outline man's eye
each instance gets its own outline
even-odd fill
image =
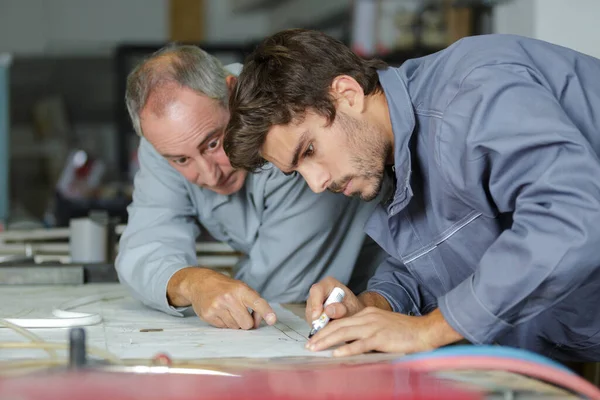
[[[312,142],[307,148],[304,153],[304,157],[308,157],[313,155],[314,153],[314,148]]]
[[[216,139],[216,140],[210,142],[207,147],[208,147],[209,150],[214,150],[218,148],[220,144],[220,139]]]
[[[187,157],[180,157],[182,158],[173,159],[172,162],[178,165],[182,166],[187,164],[189,160],[189,158]]]

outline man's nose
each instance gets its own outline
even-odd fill
[[[205,185],[210,186],[216,186],[221,178],[220,171],[215,163],[202,157],[197,157],[196,162],[198,173],[202,180]]]
[[[313,168],[303,171],[298,171],[304,178],[312,191],[316,193],[320,193],[326,190],[330,181],[330,175],[324,169],[320,168]]]

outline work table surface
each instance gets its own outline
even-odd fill
[[[130,297],[124,287],[118,284],[91,284],[74,286],[20,286],[0,287],[0,317],[15,319],[51,319],[53,310],[77,301],[84,304],[70,310],[88,315],[98,314],[103,318],[100,323],[85,327],[88,346],[101,350],[129,365],[154,365],[157,355],[167,354],[175,365],[184,367],[217,369],[221,371],[238,371],[250,368],[268,368],[325,367],[329,365],[378,363],[392,364],[403,355],[374,353],[345,358],[333,358],[330,351],[315,353],[304,349],[310,327],[304,319],[304,304],[271,304],[278,316],[278,323],[272,327],[264,325],[251,331],[222,329],[211,327],[192,314],[184,318],[174,317],[146,307],[138,301]],[[508,387],[525,390],[536,390],[544,392],[549,396],[553,390],[547,385],[533,379],[502,371],[489,372],[481,371],[449,371],[438,374],[444,378],[480,387]],[[0,363],[28,360],[47,360],[49,356],[42,349],[22,348],[6,348],[6,344],[27,343],[30,339],[23,338],[15,331],[5,328],[0,331],[0,348]],[[46,342],[64,344],[66,349],[57,351],[60,357],[67,358],[66,346],[68,337],[68,328],[42,328],[29,330]]]

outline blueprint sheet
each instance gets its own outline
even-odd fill
[[[168,315],[151,309],[129,296],[125,288],[117,284],[94,284],[79,286],[24,286],[0,287],[0,317],[5,318],[53,318],[52,310],[66,302],[94,295],[100,295],[106,299],[78,307],[71,311],[98,313],[104,318],[100,324],[85,327],[88,345],[103,349],[122,359],[150,359],[158,353],[165,353],[176,360],[199,360],[209,358],[240,357],[261,358],[307,356],[314,357],[331,356],[331,351],[315,353],[305,349],[309,327],[306,322],[278,304],[271,304],[278,317],[278,322],[273,326],[261,325],[258,329],[246,331],[215,328],[203,322],[195,315],[182,318]],[[0,360],[48,357],[44,351],[37,349],[0,349]],[[45,340],[56,343],[67,343],[68,328],[38,328],[30,330]],[[0,328],[0,342],[27,341],[23,337],[9,329]]]

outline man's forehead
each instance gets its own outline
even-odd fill
[[[141,112],[151,113],[158,117],[162,117],[169,113],[178,114],[189,112],[196,114],[203,114],[202,117],[211,117],[216,113],[220,114],[224,112],[229,115],[228,109],[219,101],[197,92],[191,88],[174,83],[165,83],[158,86],[151,91]]]
[[[299,127],[290,124],[285,126],[280,125],[272,127],[269,131],[261,151],[261,156],[268,161],[274,164],[283,171],[293,171],[297,166],[298,157],[300,149],[308,136],[308,131],[304,130]]]
[[[265,142],[261,150],[262,157],[280,167],[289,167],[293,156],[293,151],[299,139],[298,135],[296,135],[293,128],[289,126],[273,126],[267,134]]]
[[[181,87],[174,82],[165,82],[157,85],[150,91],[141,112],[150,113],[158,117],[162,117],[166,113],[168,109],[178,97],[180,94]]]
[[[211,140],[223,132],[228,121],[229,115],[223,108],[219,110],[215,109],[201,113],[185,108],[178,110],[174,109],[160,117],[150,112],[145,113],[140,115],[141,127],[145,137],[150,141],[161,154],[176,155],[186,154]]]

